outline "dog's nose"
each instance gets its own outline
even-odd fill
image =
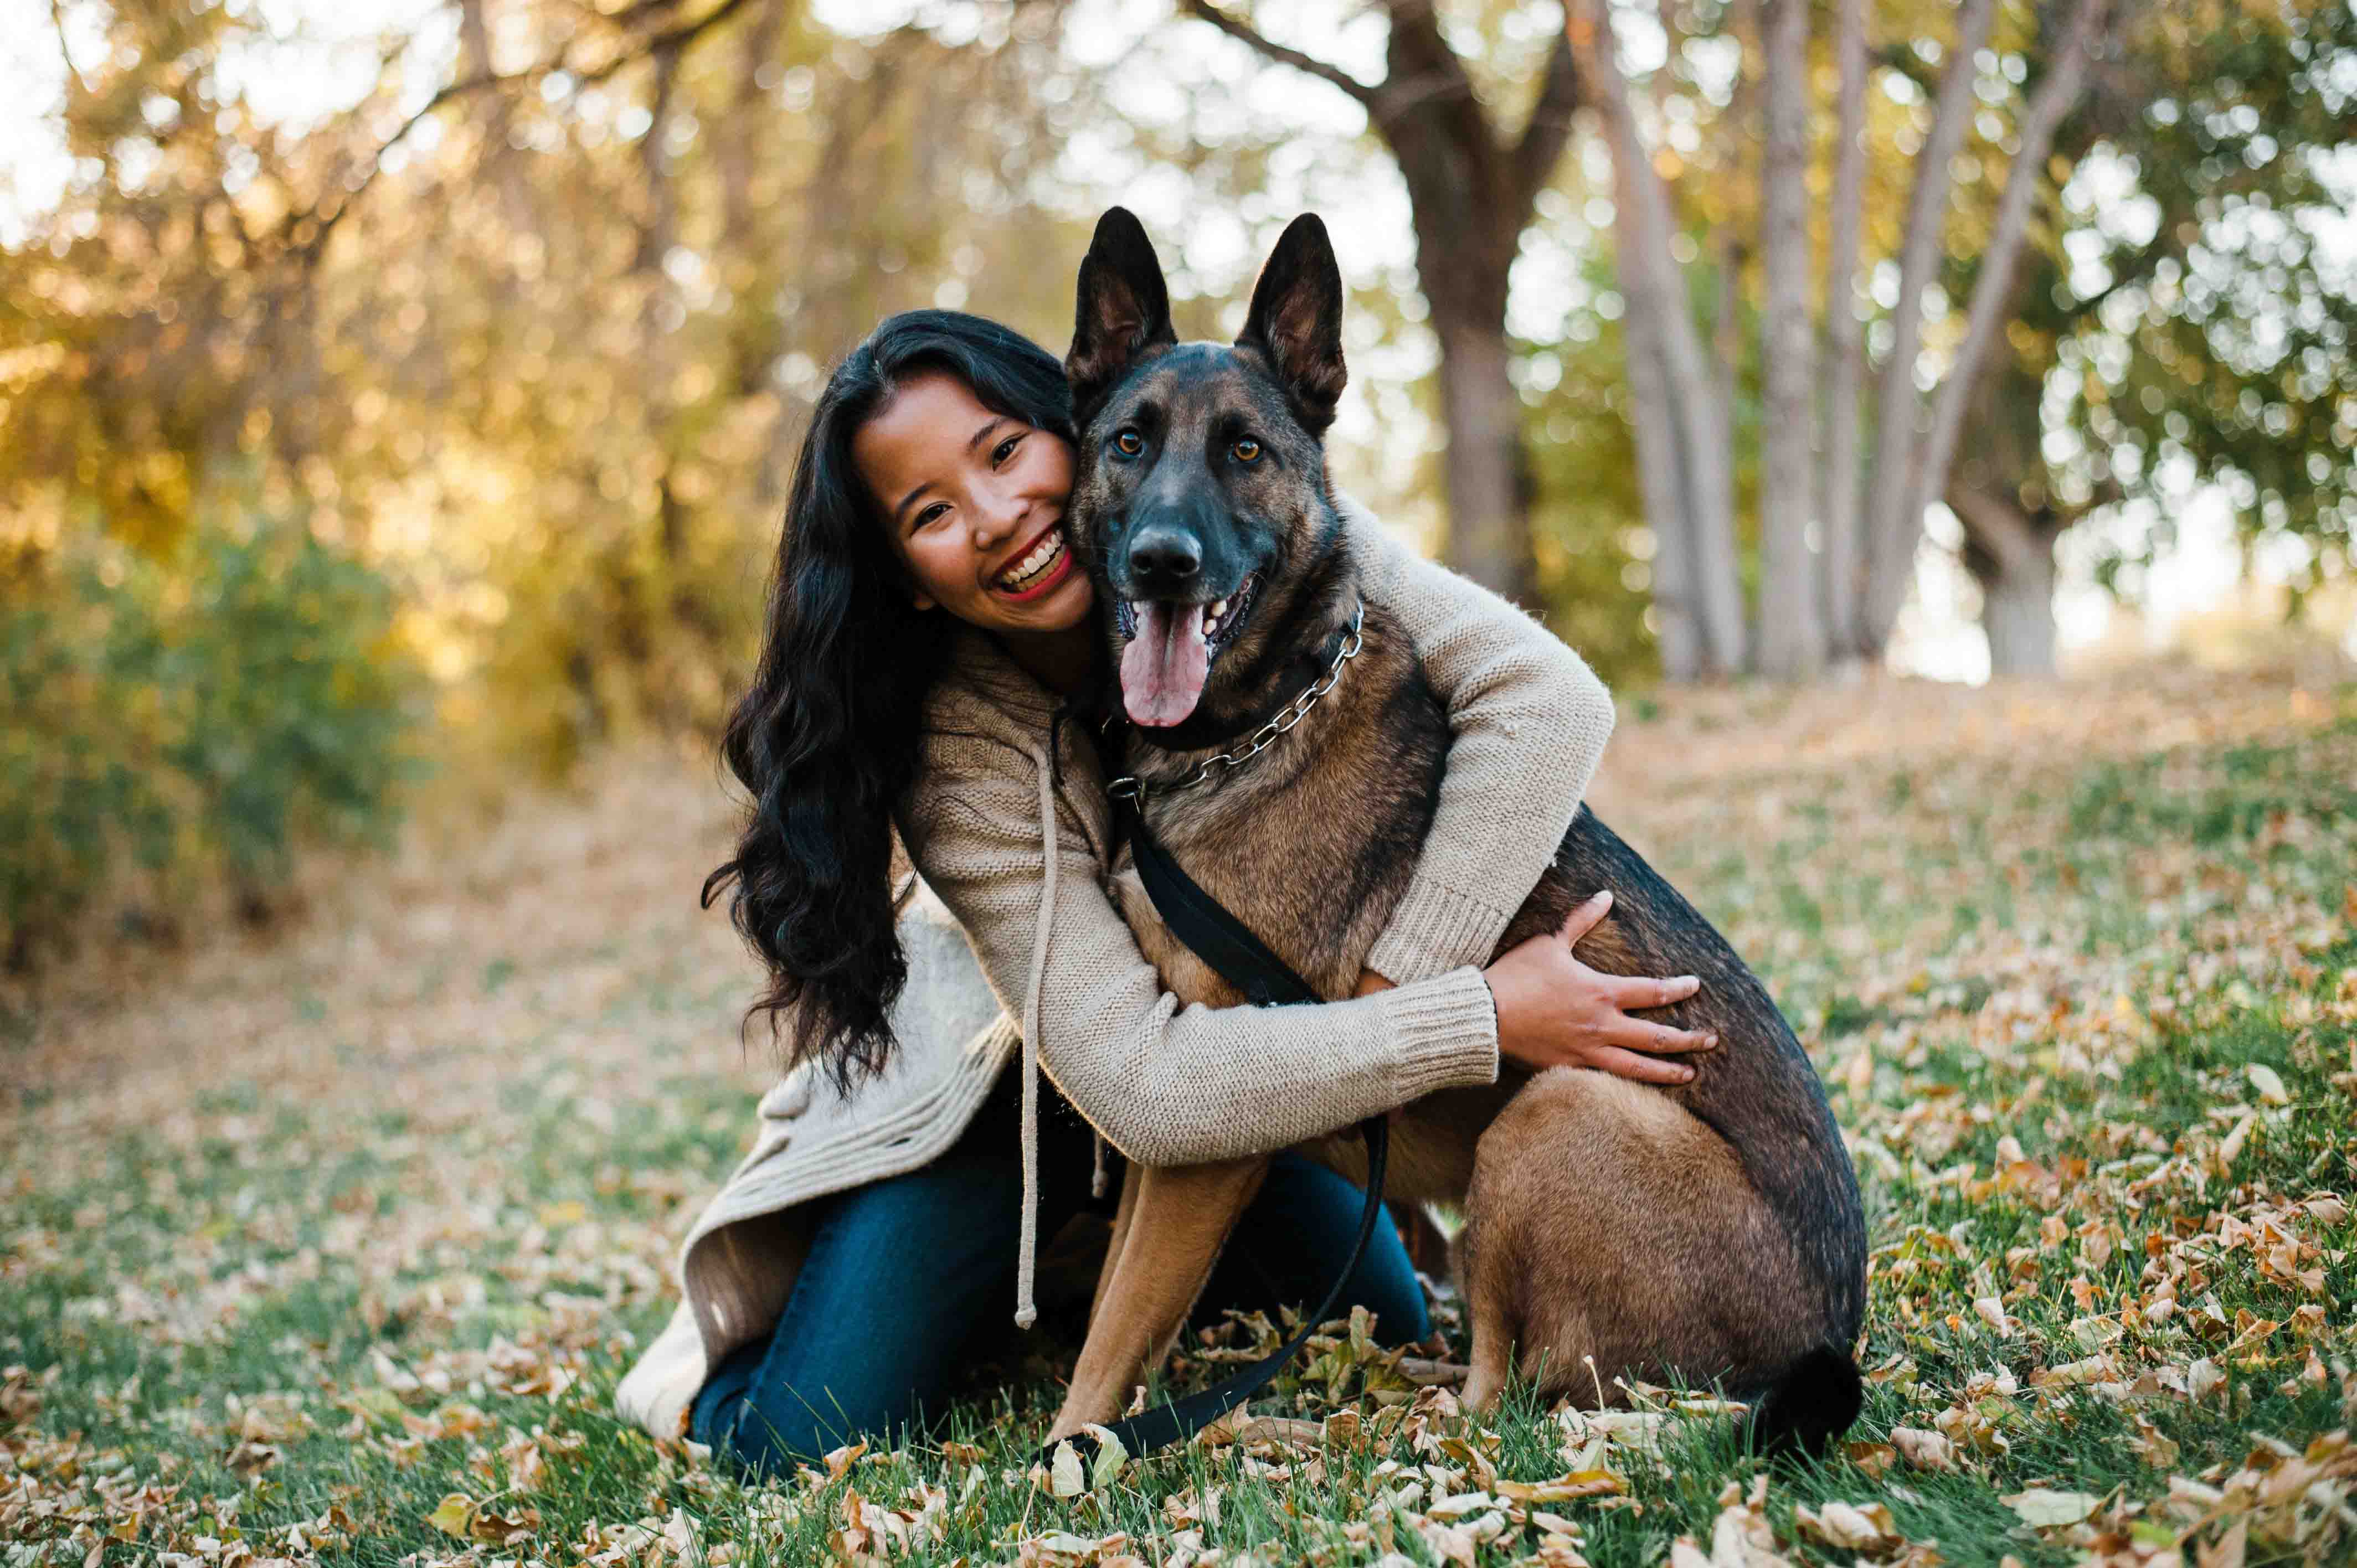
[[[1202,557],[1200,543],[1189,532],[1176,526],[1149,524],[1134,537],[1129,547],[1129,564],[1140,585],[1168,589],[1190,585],[1200,571]]]

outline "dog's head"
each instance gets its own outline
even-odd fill
[[[1302,584],[1299,569],[1330,547],[1340,527],[1329,493],[1322,438],[1346,380],[1340,332],[1342,281],[1322,221],[1306,214],[1287,227],[1260,274],[1243,331],[1234,344],[1177,343],[1162,270],[1138,220],[1118,207],[1104,213],[1079,274],[1076,331],[1066,362],[1082,436],[1066,528],[1091,568],[1108,617],[1129,717],[1168,744],[1215,744],[1226,714],[1269,663],[1262,656]]]

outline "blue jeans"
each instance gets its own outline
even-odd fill
[[[939,1414],[978,1329],[1002,1324],[1012,1309],[1022,1177],[1011,1119],[992,1112],[1012,1097],[999,1094],[960,1143],[928,1166],[826,1198],[794,1288],[772,1332],[736,1350],[716,1368],[692,1405],[691,1435],[760,1472],[779,1472],[863,1435],[888,1439]],[[1338,1275],[1357,1231],[1363,1189],[1297,1155],[1279,1155],[1257,1197],[1240,1221],[1205,1291],[1198,1320],[1217,1321],[1221,1309],[1315,1305]],[[1379,1336],[1390,1345],[1423,1338],[1429,1331],[1422,1294],[1397,1230],[1383,1214],[1343,1298],[1376,1313]],[[1043,1136],[1039,1234],[1045,1240],[1082,1209],[1090,1187],[1084,1134],[1078,1147]]]

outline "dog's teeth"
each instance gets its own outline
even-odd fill
[[[1225,613],[1229,600],[1222,598],[1211,606],[1208,614],[1209,618],[1215,619]]]

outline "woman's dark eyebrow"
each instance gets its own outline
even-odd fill
[[[932,486],[931,480],[921,482],[904,496],[892,510],[892,517],[897,521],[900,518],[911,502]]]
[[[969,441],[967,449],[970,453],[979,447],[1001,424],[1008,423],[1004,415],[998,415],[994,417],[978,429]]]

